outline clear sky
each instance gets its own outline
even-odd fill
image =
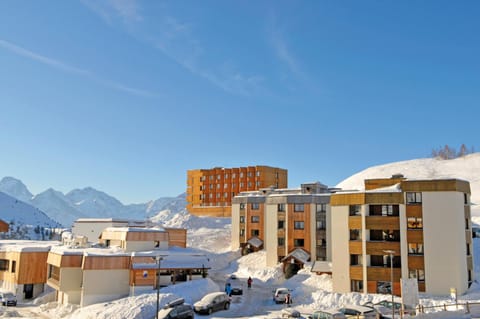
[[[480,80],[480,1],[167,1],[84,0],[80,1],[0,1],[0,177],[13,176],[23,181],[34,194],[51,187],[64,192],[88,186],[104,191],[125,203],[143,202],[165,196],[176,196],[186,190],[186,170],[200,168],[269,165],[288,169],[290,187],[317,180],[332,186],[353,174],[374,165],[429,156],[432,149],[447,144],[458,148],[463,143],[479,151]]]

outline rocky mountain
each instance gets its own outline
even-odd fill
[[[80,189],[75,189],[65,194],[51,188],[37,195],[33,195],[29,192],[27,187],[19,180],[11,177],[4,177],[0,182],[0,191],[37,208],[44,212],[50,217],[66,227],[70,227],[77,218],[113,218],[146,219],[152,217],[163,211],[168,210],[168,213],[176,213],[184,210],[186,205],[185,194],[182,194],[177,197],[164,197],[145,203],[124,205],[120,201],[104,192],[95,189],[91,187]]]

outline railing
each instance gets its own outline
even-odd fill
[[[480,312],[480,302],[467,302],[463,303],[455,302],[457,303],[439,305],[433,306],[425,306],[421,305],[417,306],[417,313],[429,313],[433,311],[427,311],[430,310],[437,310],[432,312],[441,311],[460,311],[464,309],[465,313],[470,313],[474,312],[475,314],[479,314]]]

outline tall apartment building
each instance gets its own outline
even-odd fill
[[[266,166],[247,166],[249,167],[229,168],[196,169],[187,171],[187,209],[190,213],[198,216],[231,217],[231,210],[232,200],[238,193],[246,191],[252,191],[267,187],[284,188],[288,186],[288,173],[286,169],[277,168]]]
[[[393,260],[393,292],[397,295],[401,295],[400,278],[417,278],[419,291],[435,295],[447,295],[454,287],[459,295],[465,293],[473,279],[474,274],[471,218],[470,213],[470,186],[468,182],[456,179],[410,180],[398,175],[388,179],[375,179],[365,180],[365,190],[332,194],[330,202],[333,229],[332,234],[332,269],[333,291],[340,292],[390,293],[391,271],[391,260]]]
[[[273,266],[282,261],[291,254],[298,252],[308,260],[330,260],[331,252],[329,244],[331,235],[329,203],[330,199],[330,193],[326,185],[316,183],[302,184],[300,189],[276,189],[270,188],[257,191],[240,193],[233,199],[232,210],[232,248],[243,248],[248,245],[253,245],[266,250],[267,260],[267,266]]]

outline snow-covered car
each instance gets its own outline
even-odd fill
[[[15,295],[13,293],[9,292],[0,292],[0,301],[1,305],[6,306],[16,306],[17,304],[17,299]]]
[[[395,309],[395,314],[399,315],[403,311],[403,314],[414,315],[415,315],[416,311],[415,308],[405,305],[403,305],[403,310],[402,309],[402,303],[398,302],[393,302],[390,300],[384,300],[376,303],[368,302],[363,305],[366,306],[374,308],[379,313],[381,318],[391,318],[392,316],[392,310]]]
[[[291,308],[284,308],[283,310],[282,308],[281,317],[284,318],[300,318],[300,319],[304,318],[298,310]]]
[[[285,303],[287,295],[291,294],[290,293],[290,290],[287,288],[281,287],[283,288],[278,288],[274,291],[273,300],[276,303]],[[291,302],[291,297],[290,300]]]
[[[203,313],[210,314],[215,311],[222,310],[228,310],[230,306],[230,299],[228,295],[224,292],[215,292],[206,295],[199,301],[194,304],[194,311],[197,313]]]
[[[194,319],[194,313],[193,308],[190,304],[185,304],[183,297],[178,299],[174,300],[169,303],[165,305],[165,307],[158,312],[158,319]]]
[[[343,313],[336,309],[328,309],[324,310],[321,310],[313,312],[312,314],[308,316],[308,319],[344,319],[347,317]]]
[[[231,291],[231,295],[243,295],[243,288],[240,286],[232,286]]]
[[[338,309],[338,311],[344,314],[346,318],[368,319],[376,319],[377,317],[377,311],[373,308],[364,306],[354,305],[348,305],[346,306]]]

